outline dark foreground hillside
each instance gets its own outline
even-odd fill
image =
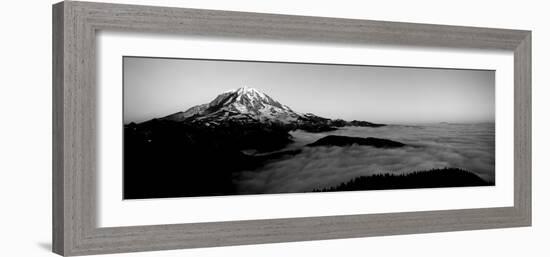
[[[262,165],[265,160],[245,155],[241,151],[245,149],[255,149],[259,151],[270,151],[281,148],[290,142],[290,136],[286,130],[274,126],[268,127],[261,124],[235,124],[211,128],[180,122],[161,120],[155,120],[136,125],[132,124],[125,127],[124,136],[124,199],[161,198],[191,196],[211,196],[236,194],[236,189],[233,183],[233,174],[245,170],[253,170]]]
[[[368,176],[361,176],[336,186],[313,191],[317,192],[350,191],[373,190],[396,189],[427,188],[450,187],[488,186],[495,185],[485,181],[475,174],[471,172],[455,168],[445,168],[443,169],[434,169],[427,171],[418,171],[406,174],[399,175],[385,174],[379,174]]]

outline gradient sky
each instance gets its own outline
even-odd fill
[[[245,86],[256,88],[297,112],[310,113],[325,117],[386,123],[473,122],[494,122],[495,106],[495,71],[390,67],[284,63],[229,61],[124,57],[124,123],[144,121],[165,116],[180,111],[184,111],[192,106],[209,102],[222,92]]]

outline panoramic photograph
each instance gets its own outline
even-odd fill
[[[481,70],[304,63],[143,57],[124,56],[123,64],[123,199],[132,199],[296,193],[316,193],[346,191],[415,189],[486,186],[495,186],[495,71]]]

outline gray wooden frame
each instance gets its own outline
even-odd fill
[[[62,255],[77,255],[250,244],[418,233],[527,226],[531,225],[531,31],[450,26],[374,21],[220,11],[66,1],[53,5],[53,251]],[[143,226],[98,228],[96,224],[96,86],[96,50],[95,35],[98,30],[151,32],[197,35],[314,42],[339,42],[351,44],[381,44],[457,48],[511,50],[514,55],[514,207],[508,207],[435,211],[298,218]]]

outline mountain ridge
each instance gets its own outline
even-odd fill
[[[302,129],[309,132],[321,132],[335,130],[339,127],[348,126],[379,127],[385,125],[362,121],[345,121],[341,119],[332,119],[321,117],[311,113],[301,113],[295,111],[287,105],[282,104],[268,95],[256,89],[244,86],[240,88],[227,91],[220,94],[208,103],[197,105],[190,108],[185,111],[179,112],[160,118],[162,120],[191,123],[202,125],[209,127],[216,127],[226,123],[247,124],[257,123],[264,124],[273,124],[286,127],[290,130],[297,129]]]

